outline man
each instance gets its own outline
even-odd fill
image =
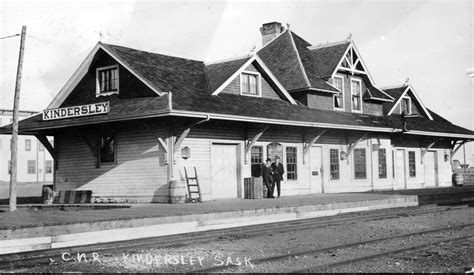
[[[280,163],[280,159],[279,156],[275,156],[275,161],[272,165],[274,175],[273,176],[273,182],[274,180],[273,188],[276,185],[278,194],[278,199],[280,196],[280,182],[283,180],[284,168],[282,163]],[[273,193],[273,189],[272,190]]]
[[[267,188],[267,198],[274,198],[273,195],[273,188],[274,190],[273,181],[273,170],[271,160],[270,158],[267,158],[266,163],[262,164],[262,175],[263,181],[265,184]]]

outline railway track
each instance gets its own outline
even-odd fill
[[[357,242],[328,247],[294,252],[253,259],[252,260],[253,265],[258,267],[259,264],[268,264],[272,262],[301,258],[304,256],[311,256],[344,249],[376,244],[399,239],[409,239],[415,236],[424,235],[449,231],[461,230],[470,227],[474,227],[474,222],[454,227],[448,227],[429,230],[425,230],[406,234],[396,235]],[[396,249],[392,249],[382,252],[353,258],[353,257],[331,262],[326,264],[322,264],[290,270],[286,270],[283,272],[294,273],[317,272],[323,272],[329,269],[350,264],[352,264],[390,255],[418,249],[443,243],[462,240],[474,237],[474,234],[468,234],[464,236],[451,238],[445,238],[442,240],[432,241],[406,247]],[[230,265],[226,266],[216,266],[186,271],[190,273],[228,272],[241,266],[236,265]]]
[[[330,226],[344,225],[364,221],[380,220],[401,217],[420,215],[438,212],[442,212],[464,208],[460,207],[412,207],[400,209],[388,209],[360,212],[347,213],[329,217],[307,219],[288,222],[270,223],[266,224],[224,229],[193,233],[174,235],[170,236],[127,241],[121,242],[98,244],[71,248],[67,248],[68,252],[73,253],[79,252],[83,253],[96,252],[115,252],[127,249],[143,249],[160,247],[179,246],[183,246],[200,242],[207,242],[228,236],[236,236],[249,237],[264,234],[270,230],[274,233],[279,233]],[[61,254],[65,249],[53,249],[48,250],[20,253],[0,256],[0,269],[14,265],[20,262],[22,267],[33,266],[43,264],[49,264],[50,260],[60,260]]]

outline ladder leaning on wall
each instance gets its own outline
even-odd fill
[[[186,181],[188,193],[188,197],[186,201],[187,202],[202,202],[202,198],[200,189],[196,167],[194,167],[194,177],[189,177],[187,171],[186,167],[184,167]]]

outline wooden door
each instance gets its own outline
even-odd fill
[[[237,169],[237,145],[229,144],[212,144],[211,163],[211,191],[213,199],[228,198],[238,198],[237,189],[238,180]]]
[[[324,188],[322,178],[322,149],[323,148],[314,146],[310,148],[310,192],[313,193],[324,193]]]
[[[406,169],[405,154],[405,150],[401,149],[397,149],[396,152],[396,160],[395,158],[396,164],[396,175],[394,187],[395,190],[404,189],[406,189]]]
[[[425,187],[434,187],[438,186],[437,181],[437,169],[436,152],[432,151],[428,151],[425,155],[423,160],[424,168],[425,179],[424,184]]]

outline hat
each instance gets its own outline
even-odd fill
[[[267,158],[266,161],[270,161],[271,163],[271,159],[269,158]]]
[[[279,156],[275,156],[275,159],[280,159],[280,157]]]

